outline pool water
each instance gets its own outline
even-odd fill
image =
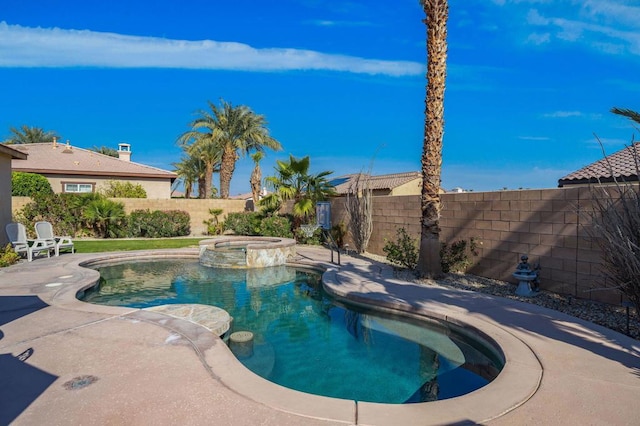
[[[85,294],[84,300],[92,303],[142,308],[173,303],[196,303],[212,305],[226,310],[233,318],[232,331],[251,331],[254,335],[253,355],[238,359],[250,370],[270,381],[299,391],[351,400],[390,403],[406,403],[438,400],[463,395],[484,386],[497,376],[503,364],[499,356],[479,340],[456,332],[455,327],[397,317],[340,303],[323,292],[319,273],[284,266],[254,269],[221,269],[206,267],[192,260],[163,260],[116,264],[98,268],[102,277],[98,288]]]

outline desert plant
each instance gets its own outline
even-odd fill
[[[142,185],[138,184],[134,184],[130,182],[126,181],[127,182],[113,181],[113,180],[107,182],[106,186],[100,190],[100,193],[106,197],[113,198],[147,198],[147,194],[145,190]]]
[[[370,184],[370,174],[360,173],[353,178],[347,193],[345,205],[349,219],[350,232],[357,253],[363,253],[367,247],[373,230],[372,211],[373,200],[372,191]]]
[[[0,248],[0,267],[6,267],[16,263],[20,259],[19,255],[13,250],[11,244],[7,244],[4,248]]]
[[[331,236],[335,242],[337,246],[341,248],[344,247],[345,242],[344,240],[347,234],[347,230],[346,226],[343,221],[331,227],[330,232]]]
[[[477,256],[478,254],[477,248],[478,244],[477,239],[471,236],[468,241],[463,239],[452,242],[451,244],[441,243],[440,257],[441,261],[441,268],[444,273],[453,272],[466,272],[467,268],[472,264],[471,256]]]
[[[386,257],[388,261],[396,265],[412,270],[416,268],[418,260],[418,247],[417,240],[413,238],[409,235],[404,227],[401,227],[396,230],[396,241],[385,240],[385,244],[383,248],[383,252],[386,253]]]
[[[223,209],[217,208],[213,208],[208,211],[213,217],[204,221],[203,220],[203,224],[207,225],[207,235],[219,235],[223,232],[224,228],[224,223],[219,220],[219,216],[223,213]]]
[[[34,173],[18,172],[12,172],[11,184],[12,186],[12,196],[24,196],[31,197],[37,194],[49,194],[53,193],[51,186],[48,180],[42,175]]]

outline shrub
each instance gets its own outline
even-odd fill
[[[295,230],[294,234],[296,240],[298,244],[316,245],[320,245],[322,242],[322,229],[320,228],[315,229],[313,233],[309,237],[303,230],[301,226]]]
[[[105,198],[98,198],[87,203],[82,210],[82,216],[98,235],[104,238],[113,238],[122,237],[124,234],[122,226],[126,219],[126,215],[124,209],[124,204],[112,201]]]
[[[235,213],[229,213],[226,218],[224,224],[224,229],[229,230],[238,235],[260,235],[260,225],[261,217],[259,213],[255,212],[237,212]]]
[[[385,240],[385,244],[383,248],[383,252],[386,253],[386,257],[391,263],[413,270],[416,268],[418,259],[418,247],[417,240],[412,238],[407,232],[405,228],[401,227],[396,230],[396,240],[394,241]]]
[[[15,216],[16,221],[23,223],[29,232],[33,235],[33,226],[36,221],[49,221],[58,235],[65,235],[76,236],[85,224],[82,214],[82,210],[87,203],[100,197],[98,194],[53,194],[37,193],[32,196],[32,201],[29,203],[19,212]]]
[[[133,237],[160,238],[169,237],[184,236],[190,234],[190,217],[188,213],[184,211],[176,210],[163,211],[135,210],[129,215],[128,222],[128,236]]]
[[[22,172],[12,172],[11,184],[12,186],[12,196],[25,196],[32,197],[38,194],[52,194],[53,192],[49,181],[43,176],[39,174]]]
[[[291,228],[292,224],[288,217],[281,216],[269,216],[271,217],[266,217],[261,220],[259,228],[259,234],[263,236],[277,237],[284,238],[292,238],[293,234]]]
[[[19,256],[12,248],[11,244],[7,244],[4,248],[0,248],[0,267],[6,267],[16,263],[19,259]]]
[[[344,247],[344,240],[347,234],[347,230],[346,226],[343,221],[338,224],[333,226],[332,225],[330,232],[331,236],[339,248]]]
[[[463,239],[452,242],[449,246],[445,243],[441,243],[441,248],[440,253],[442,270],[444,273],[453,272],[466,272],[466,270],[471,264],[470,255],[477,256],[477,240],[472,236],[468,241]]]
[[[139,184],[134,184],[130,182],[110,181],[107,184],[107,186],[100,190],[100,193],[106,197],[115,198],[146,198],[147,196],[145,189]]]

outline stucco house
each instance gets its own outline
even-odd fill
[[[370,176],[365,174],[350,174],[335,178],[330,181],[339,196],[343,196],[349,193],[349,189],[355,184],[359,175],[361,187],[366,179],[369,186],[372,190],[372,195],[379,196],[419,195],[421,191],[422,177],[421,172],[413,171],[415,172],[409,172]]]
[[[558,180],[558,187],[564,187],[578,185],[585,185],[597,183],[630,182],[638,182],[638,168],[640,168],[640,142],[637,142],[632,145],[616,152],[602,159],[588,165],[563,177]]]
[[[109,181],[125,181],[141,185],[147,193],[147,198],[154,199],[171,199],[171,186],[177,177],[175,173],[165,170],[137,163],[131,161],[131,145],[123,143],[118,145],[118,158],[105,155],[89,150],[65,144],[54,142],[17,145],[12,145],[12,148],[28,155],[27,161],[14,159],[12,163],[13,171],[36,173],[43,175],[48,179],[54,192],[59,193],[74,193],[95,192],[107,185]]]
[[[20,162],[27,159],[27,154],[0,143],[0,230],[0,244],[3,246],[9,242],[5,230],[5,226],[12,221],[12,199],[11,194],[12,192],[11,183],[12,161]]]

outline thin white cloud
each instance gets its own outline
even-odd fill
[[[317,26],[328,27],[364,27],[373,26],[372,22],[362,21],[346,21],[324,20],[313,20],[315,21],[310,21],[310,23]]]
[[[548,137],[534,136],[520,136],[517,138],[521,140],[532,141],[547,141],[552,140]]]
[[[416,62],[369,59],[344,55],[330,54],[309,50],[278,48],[259,49],[243,43],[219,42],[211,40],[193,41],[123,35],[111,33],[53,28],[32,28],[0,22],[0,67],[97,67],[120,68],[168,68],[258,71],[321,70],[377,75],[402,76],[423,75],[424,65]]]
[[[544,33],[549,35],[549,42],[552,38],[567,42],[584,44],[605,53],[621,55],[625,54],[640,55],[640,20],[636,17],[640,16],[640,6],[628,6],[613,2],[588,1],[580,6],[578,16],[566,17],[555,17],[547,16],[538,9],[533,9],[528,12],[527,19],[528,24],[539,29],[544,27]],[[540,40],[534,36],[541,31],[537,31],[528,37],[529,41]]]
[[[547,113],[543,114],[543,117],[548,118],[563,118],[576,117],[580,117],[584,115],[582,112],[576,111],[554,111],[556,112]]]

